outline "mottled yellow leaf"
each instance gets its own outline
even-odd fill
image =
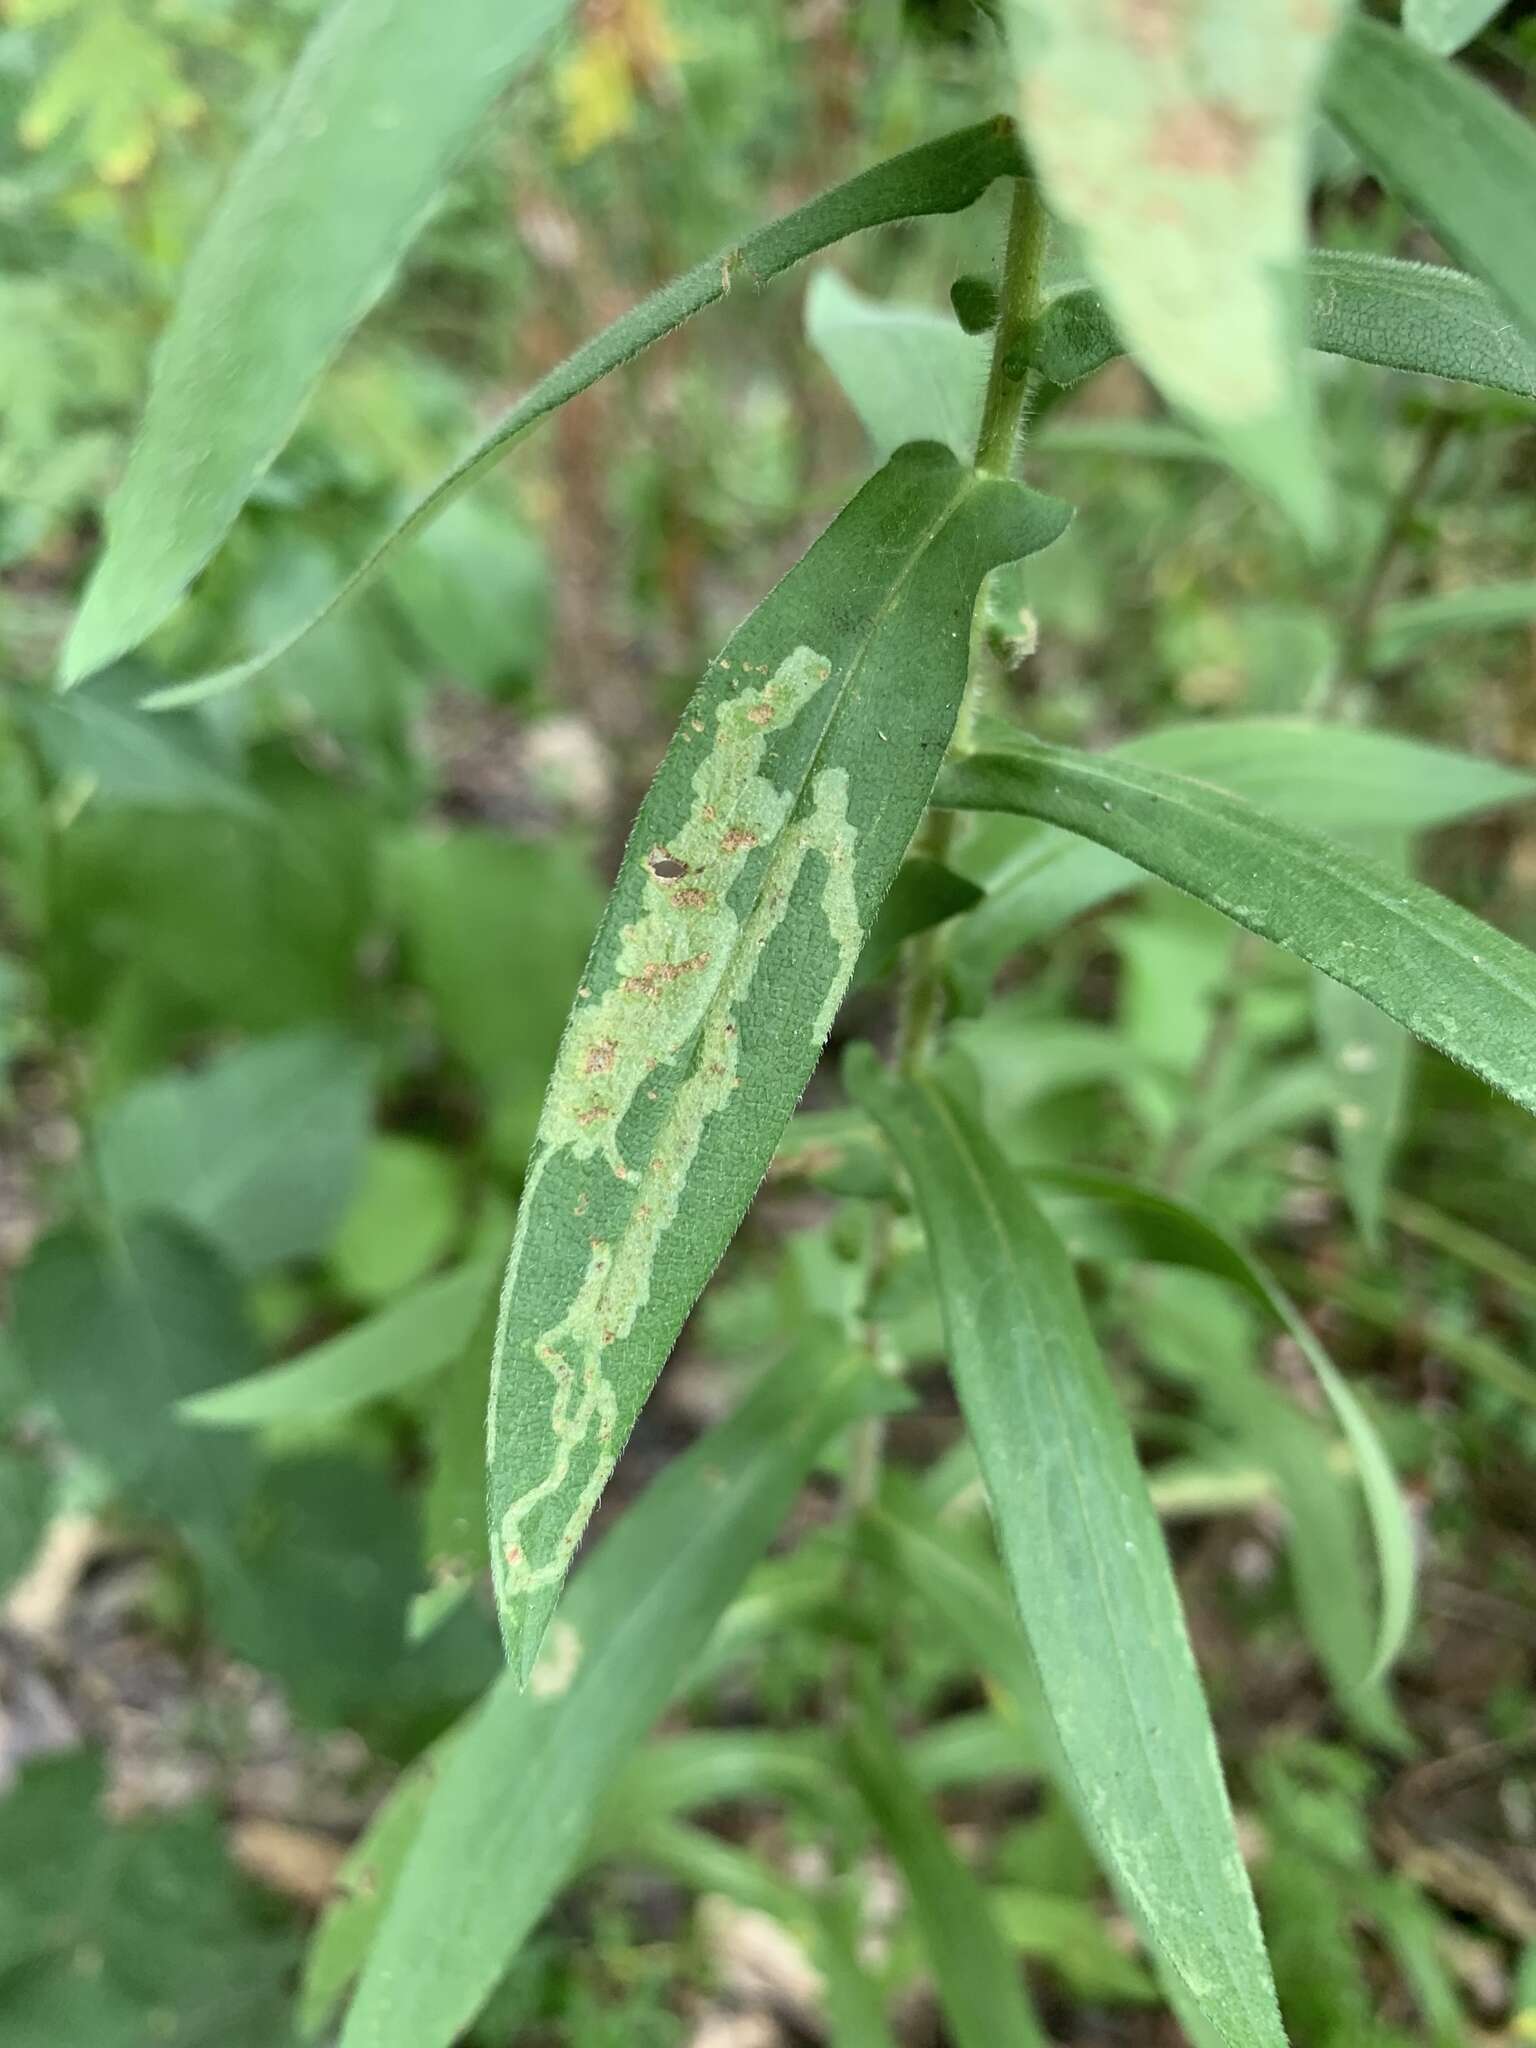
[[[1083,253],[1130,348],[1170,401],[1208,429],[1235,463],[1315,535],[1325,523],[1325,499],[1302,364],[1304,325],[1299,271],[1305,245],[1306,154],[1315,98],[1330,43],[1344,11],[1342,0],[1012,0],[1011,24],[1028,146],[1054,208],[1081,233]]]

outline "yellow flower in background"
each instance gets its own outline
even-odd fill
[[[79,126],[81,153],[104,184],[122,185],[139,178],[150,163],[162,134],[191,125],[203,113],[203,102],[182,77],[179,51],[171,41],[131,13],[121,0],[8,0],[7,17],[22,26],[74,17],[75,34],[39,83],[20,121],[19,137],[28,149],[44,149],[71,125]]]
[[[666,16],[661,0],[594,0],[585,11],[586,30],[581,45],[557,70],[554,84],[564,112],[561,147],[569,159],[580,159],[633,128],[639,96],[665,94],[673,66],[682,59],[682,46]]]

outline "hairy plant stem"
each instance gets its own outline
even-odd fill
[[[999,311],[974,463],[977,473],[1006,476],[1011,473],[1032,380],[1032,333],[1038,314],[1049,221],[1035,182],[1021,177],[1014,182],[1005,252]],[[945,1004],[944,958],[948,934],[941,925],[915,935],[904,947],[894,1046],[894,1060],[903,1073],[916,1074],[929,1057],[943,1019]],[[843,1487],[842,1508],[851,1523],[872,1504],[877,1494],[885,1430],[882,1418],[873,1417],[857,1426]],[[882,1202],[875,1211],[866,1260],[864,1295],[865,1326],[872,1359],[886,1370],[892,1365],[870,1305],[890,1265],[894,1224],[891,1205]],[[953,851],[962,823],[953,811],[928,809],[914,838],[912,850],[943,862]],[[978,683],[983,657],[980,597],[972,627],[967,680],[956,724],[955,743],[969,745],[976,716]]]
[[[1030,382],[1033,329],[1038,316],[1049,223],[1036,183],[1021,177],[1014,182],[997,323],[975,459],[976,470],[991,475],[1010,475]]]
[[[1034,181],[1021,177],[1013,185],[998,317],[974,462],[978,474],[1010,475],[1024,422],[1032,374],[1032,336],[1038,313],[1050,222]],[[944,1013],[943,961],[948,938],[943,926],[918,934],[905,949],[894,1058],[902,1073],[915,1073],[927,1059]],[[972,630],[967,682],[956,724],[955,743],[963,749],[970,743],[976,717],[983,642],[980,599]],[[943,862],[952,853],[962,824],[954,812],[928,810],[914,840],[912,850]]]

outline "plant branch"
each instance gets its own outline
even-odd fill
[[[1022,176],[1014,182],[998,319],[974,467],[985,474],[1006,475],[1010,473],[1030,382],[1033,331],[1040,309],[1040,290],[1050,222],[1035,182]]]
[[[1370,640],[1375,619],[1401,549],[1411,531],[1415,514],[1457,422],[1456,414],[1443,409],[1434,413],[1425,425],[1416,458],[1389,506],[1378,541],[1365,573],[1345,607],[1340,623],[1338,656],[1328,694],[1332,695],[1340,684],[1359,678],[1368,664]],[[1317,709],[1327,710],[1326,700]]]

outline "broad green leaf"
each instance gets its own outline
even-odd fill
[[[1352,1451],[1374,1539],[1380,1586],[1380,1606],[1372,1655],[1357,1664],[1356,1677],[1368,1684],[1392,1664],[1405,1642],[1412,1620],[1416,1546],[1411,1520],[1388,1454],[1372,1421],[1310,1327],[1268,1272],[1238,1241],[1189,1204],[1116,1176],[1082,1171],[1026,1168],[1025,1172],[1071,1256],[1125,1258],[1181,1265],[1216,1276],[1234,1286],[1287,1334],[1300,1351],[1328,1401]]]
[[[862,1048],[846,1064],[852,1094],[880,1125],[913,1180],[943,1305],[951,1368],[976,1451],[1051,1726],[1082,1815],[1108,1871],[1169,1975],[1170,1992],[1232,2048],[1284,2044],[1273,1988],[1200,1684],[1161,1533],[1122,1409],[1097,1348],[1063,1245],[992,1142],[929,1083],[896,1080]]]
[[[80,1752],[33,1763],[6,1797],[5,1857],[0,1863],[0,2030],[9,2048],[147,2048],[279,2048],[293,2038],[286,2022],[294,1941],[271,1903],[232,1867],[225,1850],[222,1818],[208,1805],[126,1822],[110,1820],[104,1811],[105,1773],[98,1757]]]
[[[653,292],[545,375],[478,440],[383,537],[330,599],[254,656],[231,667],[158,692],[149,702],[160,706],[203,697],[244,683],[290,650],[337,607],[365,587],[403,544],[440,515],[483,471],[501,458],[524,433],[574,397],[734,289],[758,289],[818,251],[865,229],[915,216],[961,211],[973,204],[997,177],[1023,174],[1025,166],[1011,122],[995,119],[923,144],[860,174],[706,259]]]
[[[1022,741],[1007,753],[969,755],[945,768],[934,801],[960,808],[1016,810],[1107,846],[1356,990],[1417,1036],[1528,1109],[1536,1110],[1536,955],[1444,897],[1307,828],[1291,824],[1206,784],[1119,757],[1092,756]]]
[[[566,11],[566,0],[526,0],[510,9],[499,0],[336,0],[312,36],[276,106],[234,172],[189,264],[175,311],[159,346],[142,431],[107,513],[108,543],[65,654],[65,680],[78,681],[137,644],[163,619],[219,545],[249,494],[287,439],[313,387],[347,334],[383,291],[460,147],[515,70]]]
[[[194,712],[155,715],[142,709],[143,677],[128,667],[99,677],[67,698],[31,692],[20,701],[52,773],[68,783],[84,783],[103,802],[152,808],[225,810],[256,819],[273,819],[269,806],[239,779],[238,764],[222,756],[210,727]]]
[[[954,2048],[1046,2048],[1046,2038],[1028,2000],[1021,1974],[1000,1930],[983,1887],[956,1854],[941,1822],[911,1774],[873,1683],[862,1686],[859,1709],[846,1744],[849,1772],[904,1878]]]
[[[580,1859],[605,1792],[703,1646],[721,1612],[767,1544],[827,1436],[864,1406],[870,1385],[868,1362],[823,1328],[764,1378],[731,1419],[666,1468],[579,1571],[530,1688],[506,1672],[452,1743],[431,1788],[420,1828],[382,1910],[361,1985],[342,2035],[343,2048],[445,2048],[459,2036]]]
[[[1322,830],[1412,833],[1536,793],[1536,776],[1387,733],[1287,719],[1223,719],[1171,725],[1123,742],[1103,758],[1179,771]],[[952,939],[951,954],[969,985],[988,981],[1006,956],[1117,893],[1139,886],[1145,874],[1114,851],[1041,825],[990,817],[972,831],[957,856],[959,866],[987,889],[987,900],[969,914]],[[998,727],[995,743],[1012,746],[1013,730]]]
[[[684,1319],[739,1223],[818,1057],[883,899],[921,814],[958,711],[976,591],[990,568],[1046,546],[1066,525],[1067,508],[1004,480],[975,477],[935,444],[915,444],[894,456],[727,643],[691,702],[642,808],[581,984],[547,1095],[511,1258],[488,1417],[491,1551],[509,1659],[526,1679],[577,1541]]]
[[[1403,1029],[1369,1000],[1320,973],[1313,980],[1313,1005],[1318,1037],[1337,1091],[1329,1113],[1345,1193],[1361,1236],[1372,1251],[1379,1251],[1387,1175],[1399,1140],[1406,1107],[1412,1042]]]
[[[1324,107],[1374,173],[1426,222],[1453,258],[1485,281],[1528,339],[1536,342],[1536,256],[1528,226],[1536,199],[1536,132],[1529,121],[1463,67],[1446,62],[1380,22],[1356,15],[1341,34],[1325,88]]]
[[[1501,11],[1505,0],[1404,0],[1402,11],[1403,26],[1408,35],[1440,56],[1452,55],[1474,39]]]
[[[929,855],[913,854],[905,860],[878,912],[862,953],[852,986],[858,988],[878,980],[895,961],[905,940],[958,916],[983,898],[980,887]]]
[[[51,993],[73,1027],[93,1030],[129,991],[177,1019],[179,1040],[188,1022],[221,1039],[233,1029],[268,1033],[356,1012],[364,984],[359,962],[365,938],[377,928],[371,804],[360,792],[300,770],[289,760],[260,778],[259,788],[281,812],[280,829],[228,813],[89,807],[66,833],[53,836],[54,890],[49,912]]]
[[[1307,153],[1315,98],[1342,7],[1341,0],[1249,0],[1236,10],[1224,0],[1186,0],[1179,7],[1126,7],[1117,0],[1010,0],[1007,17],[1020,77],[1023,133],[1052,205],[1078,233],[1083,257],[1139,361],[1173,404],[1212,434],[1234,465],[1281,503],[1306,533],[1319,538],[1328,525],[1326,486],[1315,443],[1312,401],[1303,366]]]
[[[1391,667],[1417,654],[1420,649],[1443,637],[1527,626],[1536,618],[1536,580],[1515,580],[1398,601],[1381,607],[1371,633],[1368,658],[1372,668]]]
[[[355,1723],[373,1706],[403,1707],[406,1608],[419,1579],[419,1549],[414,1519],[400,1490],[381,1471],[354,1458],[330,1455],[275,1459],[262,1467],[260,1484],[234,1533],[233,1548],[204,1558],[212,1628],[237,1656],[276,1676],[293,1708],[319,1727]]]
[[[398,837],[385,851],[386,888],[414,978],[427,994],[442,1038],[481,1083],[491,1120],[490,1140],[496,1158],[511,1172],[521,1172],[535,1134],[540,1104],[567,1008],[603,903],[586,847],[566,838],[521,842],[497,832],[417,828]]]
[[[419,545],[401,554],[387,579],[388,592],[433,671],[486,691],[531,679],[541,668],[548,646],[550,605],[549,572],[543,549],[527,528],[509,517],[504,507],[467,498],[451,508]]]
[[[445,1368],[460,1355],[477,1326],[495,1280],[491,1267],[468,1263],[421,1284],[371,1316],[287,1361],[182,1400],[178,1412],[184,1421],[221,1428],[256,1428],[291,1423],[310,1425],[332,1421],[369,1402],[385,1398]]]
[[[1477,279],[1455,269],[1353,251],[1313,249],[1306,262],[1307,342],[1314,349],[1393,369],[1460,380],[1536,399],[1536,346],[1509,320],[1495,296]],[[1038,366],[1054,382],[1070,387],[1123,352],[1123,344],[1101,299],[1090,288],[1077,288],[1055,295],[1042,314],[1035,343]]]
[[[331,1245],[328,1264],[339,1287],[356,1301],[382,1302],[424,1278],[444,1259],[459,1231],[464,1205],[463,1175],[453,1156],[441,1147],[399,1134],[381,1133],[368,1146],[360,1182]]]
[[[371,1107],[372,1058],[366,1051],[326,1031],[263,1040],[217,1055],[200,1073],[171,1074],[143,1083],[115,1104],[101,1124],[97,1161],[108,1199],[121,1217],[156,1211],[181,1218],[211,1239],[235,1269],[247,1275],[324,1249],[338,1226],[363,1167]]]
[[[882,461],[904,442],[930,438],[945,445],[962,461],[970,461],[977,442],[989,352],[988,339],[965,334],[952,316],[935,314],[920,307],[884,304],[857,291],[829,269],[813,278],[805,302],[805,337],[831,370],[859,417]]]

